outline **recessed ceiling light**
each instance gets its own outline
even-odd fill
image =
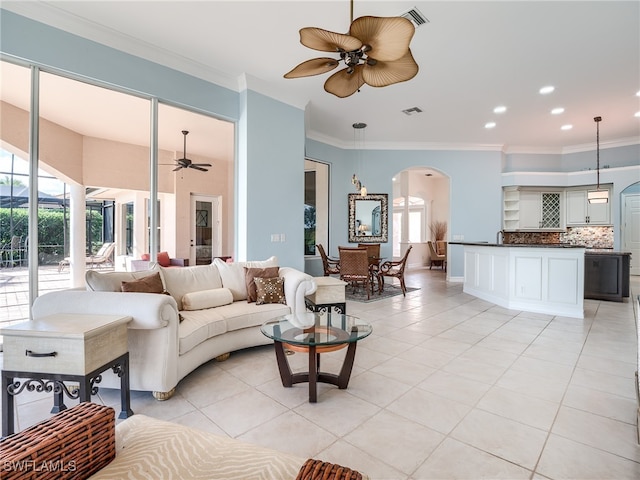
[[[639,96],[640,98],[640,92],[639,90],[636,94],[636,96]]]
[[[506,112],[507,108],[506,106],[498,106],[493,109],[493,112],[497,114]]]
[[[573,127],[573,125],[568,124],[566,125],[561,126],[561,130],[571,130]]]
[[[494,128],[496,125],[496,123],[494,122],[489,122],[485,124],[485,128],[488,129]]]
[[[555,89],[555,87],[551,86],[544,86],[546,87],[542,87],[539,91],[540,94],[544,94],[543,95],[552,93]]]
[[[640,110],[639,112],[637,112],[633,115],[636,117],[640,118]]]
[[[564,113],[565,109],[561,107],[559,107],[552,109],[551,112],[552,115],[558,115]]]

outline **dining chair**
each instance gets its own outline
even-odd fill
[[[430,270],[434,264],[439,265],[446,272],[447,257],[446,250],[444,254],[439,254],[434,246],[433,241],[428,241],[428,243],[430,254]]]
[[[355,293],[358,283],[362,283],[367,293],[367,299],[370,299],[371,287],[371,279],[370,274],[368,253],[366,248],[339,248],[340,260],[340,279],[352,285]]]
[[[413,245],[409,245],[402,259],[398,261],[386,261],[381,264],[379,268],[378,275],[379,293],[383,292],[384,284],[384,277],[391,277],[396,278],[400,281],[400,285],[404,296],[406,296],[406,287],[404,277],[404,273],[408,257]]]
[[[323,246],[321,244],[317,244],[316,247],[321,257],[323,265],[324,276],[329,276],[333,274],[340,274],[340,263],[338,259],[328,257],[325,251]]]

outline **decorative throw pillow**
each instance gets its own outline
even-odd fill
[[[183,310],[188,310],[188,311],[212,308],[233,303],[233,296],[230,290],[226,288],[218,288],[188,293],[182,297],[182,302]]]
[[[88,290],[97,291],[122,292],[121,288],[122,282],[128,282],[140,279],[158,272],[150,270],[135,272],[99,272],[95,270],[88,270],[85,275],[86,284]]]
[[[284,279],[279,277],[271,278],[263,278],[257,277],[254,279],[257,291],[256,305],[258,305],[275,303],[286,304],[286,300],[284,292]]]
[[[155,273],[138,280],[128,281],[121,281],[121,292],[126,292],[159,293],[157,294],[165,293],[164,287],[159,272]]]
[[[259,277],[262,278],[273,278],[278,277],[279,267],[255,268],[244,267],[247,296],[247,302],[250,303],[255,302],[257,298],[257,291],[255,283],[255,278]]]
[[[160,266],[164,267],[168,267],[171,265],[170,258],[168,252],[159,252],[157,255],[157,262]]]
[[[230,289],[233,295],[234,301],[247,300],[247,291],[245,279],[244,267],[253,268],[262,268],[278,266],[278,262],[277,257],[273,256],[263,261],[254,261],[227,263],[218,258],[214,258],[213,263],[218,269],[222,282],[222,286]]]

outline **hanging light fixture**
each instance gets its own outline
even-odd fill
[[[597,134],[596,138],[597,146],[596,152],[597,166],[596,170],[597,176],[597,187],[595,191],[589,191],[587,194],[587,201],[594,204],[599,203],[608,203],[608,190],[600,190],[600,175],[599,171],[600,167],[599,155],[600,151],[599,146],[599,123],[603,118],[597,115],[594,119],[596,123],[597,129]]]
[[[352,177],[351,182],[355,187],[355,190],[360,193],[363,197],[367,195],[367,189],[358,178],[355,172]],[[356,130],[362,130],[362,137],[364,138],[364,128],[366,128],[367,124],[362,122],[358,122],[351,125],[354,129],[354,150],[356,147]],[[362,148],[364,148],[364,139],[362,144]]]

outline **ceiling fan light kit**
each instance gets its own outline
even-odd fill
[[[413,23],[405,17],[384,17],[364,16],[353,20],[353,0],[351,0],[351,23],[348,35],[313,27],[305,27],[300,30],[300,42],[306,47],[320,51],[338,53],[340,58],[322,57],[309,60],[301,63],[283,76],[287,78],[298,78],[322,74],[337,68],[341,61],[346,67],[332,75],[324,84],[325,91],[343,99],[358,91],[365,84],[375,87],[382,87],[409,80],[417,75],[419,68],[412,55],[409,46],[415,31]]]

